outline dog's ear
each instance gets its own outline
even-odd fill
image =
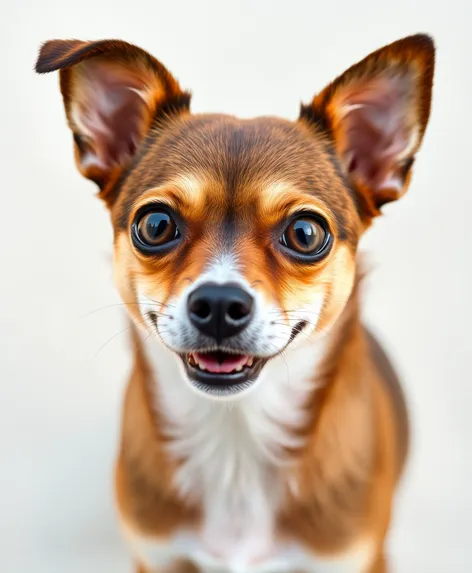
[[[435,50],[433,40],[427,35],[415,35],[398,41],[373,53],[346,71],[314,98],[310,105],[302,106],[301,119],[312,123],[328,133],[335,146],[342,168],[350,183],[358,192],[365,213],[369,217],[379,214],[381,206],[402,196],[408,187],[414,156],[419,148],[429,119],[434,69]]]
[[[105,196],[122,171],[129,163],[159,112],[168,114],[189,110],[190,95],[182,91],[178,83],[163,65],[142,49],[119,40],[105,40],[93,42],[84,42],[76,40],[52,40],[42,45],[36,65],[36,70],[39,74],[60,70],[60,85],[68,122],[74,136],[76,161],[82,174],[97,183],[101,189],[101,195]]]

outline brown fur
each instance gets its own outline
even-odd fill
[[[319,331],[334,329],[335,341],[323,366],[323,385],[308,405],[311,423],[299,430],[307,437],[304,448],[291,452],[295,463],[291,480],[297,487],[287,492],[287,502],[279,516],[279,536],[297,540],[321,554],[338,554],[358,539],[373,539],[377,559],[370,573],[384,572],[383,542],[388,529],[395,487],[406,459],[408,436],[406,408],[398,381],[384,351],[359,322],[356,252],[359,239],[383,204],[404,194],[410,182],[413,159],[423,137],[429,116],[434,59],[434,44],[427,36],[416,36],[391,44],[355,65],[303,107],[297,123],[274,118],[243,120],[221,115],[191,115],[188,94],[159,62],[138,48],[116,40],[99,42],[53,41],[44,46],[37,63],[38,73],[61,70],[61,84],[68,120],[74,134],[77,164],[83,174],[97,182],[109,208],[115,234],[115,273],[117,286],[133,320],[142,321],[135,303],[137,284],[164,310],[167,301],[196,278],[221,245],[229,245],[241,262],[241,269],[248,281],[283,309],[288,321],[290,309],[320,292],[324,297],[324,308],[317,326]],[[172,482],[177,463],[165,452],[166,427],[161,414],[155,407],[154,384],[136,334],[133,342],[135,362],[124,405],[121,447],[116,472],[116,492],[119,511],[139,532],[165,537],[180,526],[198,527],[202,509],[181,500]],[[351,131],[342,107],[365,89],[400,75],[407,85],[404,129],[418,128],[418,140],[399,165],[387,165],[402,183],[401,190],[374,186],[382,173],[368,177],[350,173],[345,157]],[[137,87],[147,87],[145,100],[131,98],[128,103],[140,117],[135,123],[137,145],[123,156],[90,134],[86,136],[71,108],[87,109],[87,78],[95,71],[86,65],[96,65]],[[272,241],[289,214],[308,208],[324,216],[335,238],[330,254],[316,265],[301,264],[285,256]],[[129,229],[139,208],[155,200],[173,208],[185,225],[185,238],[176,249],[157,258],[142,255],[131,245]],[[85,154],[107,157],[99,169],[86,166]]]

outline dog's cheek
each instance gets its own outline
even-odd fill
[[[288,311],[287,316],[289,321],[296,322],[300,320],[306,320],[309,326],[306,330],[328,331],[341,315],[349,299],[354,284],[356,268],[354,252],[347,246],[340,245],[327,264],[318,272],[314,272],[311,277],[305,276],[299,280],[292,280],[288,287],[284,289],[282,296],[282,307]]]
[[[338,319],[342,313],[349,299],[354,285],[356,272],[355,254],[349,246],[345,245],[340,245],[329,264],[323,271],[320,280],[325,286],[325,290],[326,294],[322,313],[318,322],[318,330],[328,331]]]
[[[173,259],[162,261],[162,264],[158,264],[154,261],[147,261],[142,259],[134,253],[126,234],[122,233],[115,241],[114,258],[114,281],[121,298],[124,303],[131,318],[139,325],[154,323],[156,319],[151,319],[148,314],[152,313],[161,318],[169,314],[169,306],[174,309],[183,291],[192,281],[189,277],[189,268],[178,269],[173,263]]]
[[[169,289],[165,288],[155,275],[147,275],[139,272],[134,275],[133,284],[136,295],[135,295],[140,312],[146,322],[155,325],[159,322],[160,318],[167,315],[167,302],[169,295]]]
[[[287,311],[286,315],[291,328],[294,328],[298,323],[302,321],[306,322],[305,332],[310,332],[316,329],[321,317],[329,289],[329,285],[319,279],[318,276],[311,282],[304,281],[297,284],[292,283],[291,288],[284,293],[283,300],[283,308]]]

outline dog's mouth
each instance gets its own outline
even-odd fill
[[[231,396],[238,394],[252,386],[257,380],[262,369],[269,360],[277,356],[280,352],[272,356],[259,356],[225,349],[209,350],[202,349],[179,354],[191,384],[202,393],[218,397]],[[301,320],[292,330],[287,346],[294,340],[303,329],[306,323]]]
[[[195,387],[207,394],[221,395],[236,394],[249,387],[257,378],[263,366],[269,359],[246,354],[241,354],[220,350],[208,352],[202,351],[188,353],[181,356],[189,378]]]
[[[197,352],[188,354],[188,362],[191,367],[199,368],[199,370],[208,372],[212,374],[231,374],[244,371],[243,369],[253,367],[255,358],[251,356],[242,354],[231,354],[221,351],[207,353]]]

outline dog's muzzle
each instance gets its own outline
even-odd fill
[[[201,350],[181,355],[189,378],[200,387],[220,393],[231,389],[236,390],[256,379],[266,360],[251,355],[233,348],[234,337],[242,334],[252,321],[254,314],[254,298],[239,285],[232,283],[219,284],[207,282],[195,289],[188,297],[187,310],[190,322],[209,343],[210,350]]]

